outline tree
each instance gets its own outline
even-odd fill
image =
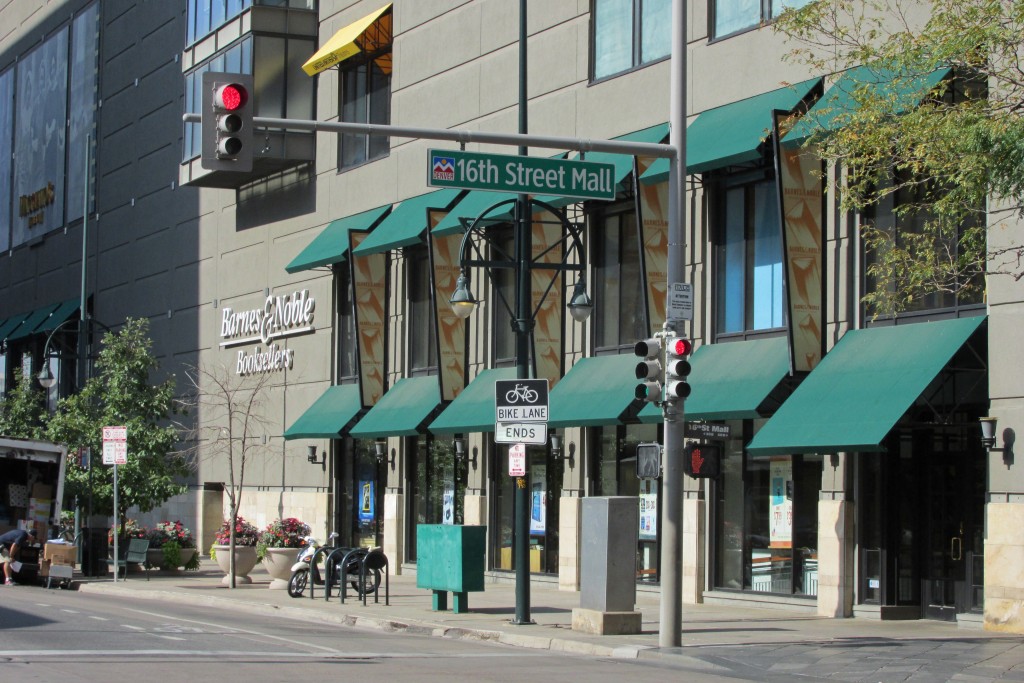
[[[223,365],[193,367],[188,374],[192,392],[191,403],[194,407],[197,421],[191,440],[198,457],[218,462],[226,467],[226,492],[229,509],[228,521],[229,535],[229,586],[236,588],[235,563],[235,532],[247,465],[257,456],[266,452],[263,436],[269,432],[269,422],[263,414],[269,375],[265,373],[246,376],[233,374]]]
[[[863,0],[819,0],[801,8],[785,10],[773,28],[799,44],[788,56],[822,73],[835,73],[862,65],[867,78],[846,91],[855,106],[809,113],[808,123],[819,131],[807,140],[823,158],[846,171],[830,181],[844,211],[856,211],[868,219],[862,232],[868,256],[868,277],[877,284],[864,297],[875,313],[896,314],[935,292],[979,299],[984,288],[984,274],[1024,278],[1024,245],[1009,235],[1008,222],[1024,216],[1024,63],[1020,60],[1021,36],[1024,31],[1024,0],[925,0],[918,2]],[[909,228],[898,231],[871,222],[870,209],[892,197],[900,197],[895,219]],[[933,90],[923,85],[937,69],[951,69],[954,78],[941,81]]]
[[[130,507],[148,512],[168,499],[187,490],[181,480],[189,471],[187,458],[174,448],[179,439],[179,428],[170,421],[180,409],[174,397],[175,385],[173,376],[160,384],[150,384],[150,374],[159,367],[152,355],[147,320],[128,319],[119,331],[106,333],[95,366],[97,375],[89,379],[80,392],[61,400],[49,422],[47,432],[50,440],[68,445],[69,451],[88,446],[95,455],[101,453],[103,426],[127,426],[128,464],[118,466],[118,510],[113,510],[112,468],[97,466],[91,477],[91,493],[95,510],[115,514],[122,531]],[[86,497],[90,490],[90,474],[73,460],[68,464],[64,494],[70,499]]]
[[[0,400],[0,435],[7,437],[38,440],[44,438],[47,414],[45,410],[43,392],[37,388],[35,378],[19,369],[17,373],[17,381],[14,389]]]

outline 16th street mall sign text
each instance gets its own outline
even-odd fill
[[[242,375],[265,373],[291,368],[293,364],[294,350],[285,348],[276,342],[277,339],[313,332],[315,300],[306,289],[282,296],[268,296],[262,308],[238,311],[228,307],[223,308],[220,335],[223,340],[219,347],[224,348],[255,343],[251,351],[244,349],[238,351],[236,373]]]
[[[429,150],[428,186],[561,196],[586,199],[615,200],[614,165],[608,163],[509,155],[474,153],[450,150]]]

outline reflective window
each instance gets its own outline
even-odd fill
[[[90,7],[87,11],[75,18],[72,25],[71,56],[71,74],[69,98],[68,162],[67,199],[67,220],[71,221],[82,217],[84,208],[85,177],[91,177],[92,169],[86,172],[86,136],[94,132],[97,96],[99,8],[98,4]]]
[[[600,350],[626,349],[631,351],[635,342],[648,336],[645,318],[644,279],[641,271],[640,246],[634,206],[630,203],[611,208],[608,212],[594,216],[592,252],[594,279],[594,327],[595,349]]]
[[[392,67],[392,17],[390,9],[368,27],[361,37],[363,49],[360,53],[342,62],[339,67],[341,88],[340,111],[340,121],[352,123],[390,124],[391,75]],[[339,137],[339,170],[351,168],[388,155],[390,148],[390,137],[342,133]]]
[[[714,0],[712,4],[713,18],[713,36],[718,38],[756,27],[778,16],[787,8],[801,8],[811,0]]]
[[[467,477],[467,460],[455,458],[454,444],[451,439],[441,439],[425,435],[406,440],[408,453],[410,523],[408,527],[408,539],[407,558],[411,561],[416,561],[416,524],[464,524],[464,500]]]
[[[777,192],[774,180],[753,180],[745,183],[723,184],[718,193],[714,223],[717,229],[715,245],[716,261],[716,318],[718,335],[776,328],[784,326],[782,242]]]
[[[353,304],[352,282],[350,265],[347,261],[342,263],[335,269],[336,279],[338,366],[338,380],[351,379],[358,377],[358,356],[354,309]]]
[[[430,264],[426,247],[418,247],[406,249],[406,283],[408,310],[407,332],[410,373],[436,370],[438,362],[435,317],[430,294],[431,283],[430,272]]]
[[[668,56],[671,44],[671,0],[594,0],[593,11],[593,79],[601,79]]]

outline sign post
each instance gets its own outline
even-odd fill
[[[114,538],[114,582],[117,582],[119,569],[117,562],[119,555],[118,541],[119,535],[117,527],[119,521],[117,516],[118,504],[118,464],[127,464],[127,426],[108,426],[102,428],[103,456],[103,464],[113,465],[113,503],[115,523]]]

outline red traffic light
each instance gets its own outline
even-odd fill
[[[234,111],[239,109],[247,103],[248,99],[248,91],[241,85],[234,83],[230,83],[219,87],[215,93],[215,106],[227,111]]]
[[[687,356],[691,354],[693,350],[693,344],[690,339],[682,337],[676,337],[671,340],[668,347],[668,352],[673,355],[678,356]]]

